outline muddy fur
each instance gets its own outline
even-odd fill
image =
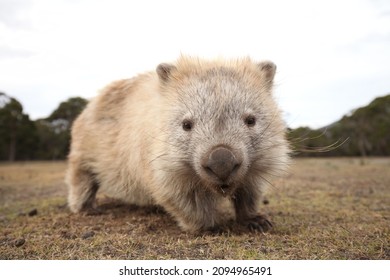
[[[101,191],[114,198],[139,205],[159,205],[175,218],[184,231],[197,232],[214,229],[232,219],[255,230],[267,230],[272,225],[258,213],[264,188],[274,176],[280,176],[285,172],[289,161],[289,148],[285,136],[285,127],[279,110],[272,96],[273,80],[276,68],[272,62],[255,63],[248,58],[233,60],[217,60],[209,61],[182,56],[173,64],[160,64],[155,70],[130,79],[113,82],[91,101],[75,122],[72,129],[72,142],[66,179],[69,189],[68,203],[71,210],[77,212],[93,208],[97,191]],[[227,204],[232,211],[224,210]],[[223,172],[226,165],[230,172]]]

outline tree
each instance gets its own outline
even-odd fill
[[[33,159],[35,150],[33,146],[36,144],[36,131],[33,122],[30,120],[28,115],[23,113],[23,108],[20,102],[4,93],[0,93],[0,159],[5,160],[13,161],[17,159]],[[26,143],[30,143],[30,147],[25,146]]]
[[[79,97],[73,97],[62,103],[59,106],[48,118],[37,120],[36,125],[40,140],[39,155],[38,153],[39,158],[44,159],[56,160],[57,159],[65,159],[69,151],[70,137],[70,130],[74,121],[85,107],[88,101]]]
[[[60,103],[59,107],[45,120],[51,122],[51,125],[55,128],[57,132],[62,131],[70,130],[71,126],[76,118],[81,112],[87,104],[87,100],[80,97],[76,97],[72,98],[69,98],[67,101]]]

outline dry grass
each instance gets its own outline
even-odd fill
[[[390,259],[390,159],[368,159],[363,166],[359,159],[297,159],[289,177],[277,181],[268,196],[270,203],[262,206],[263,211],[270,217],[276,227],[268,234],[253,233],[234,228],[221,234],[207,234],[199,236],[183,233],[178,228],[170,216],[157,209],[151,208],[139,208],[118,203],[100,196],[99,203],[105,211],[102,215],[94,216],[72,215],[66,207],[66,188],[63,182],[63,177],[66,164],[62,162],[51,162],[0,164],[0,259]]]

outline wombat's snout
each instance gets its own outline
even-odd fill
[[[202,167],[207,174],[212,177],[219,180],[221,184],[226,184],[231,177],[235,174],[242,164],[242,160],[232,151],[228,148],[222,146],[218,146],[213,149],[203,158],[201,163]]]

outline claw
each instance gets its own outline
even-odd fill
[[[259,215],[253,218],[248,221],[247,225],[250,231],[259,231],[263,233],[264,233],[270,230],[273,226],[271,222],[267,219],[264,217]]]
[[[268,220],[266,219],[264,220],[266,224],[267,224],[269,228],[272,228],[273,227],[272,223]]]
[[[248,225],[249,230],[253,232],[255,231],[259,231],[263,233],[264,233],[264,230],[262,226],[255,222],[250,222]]]

